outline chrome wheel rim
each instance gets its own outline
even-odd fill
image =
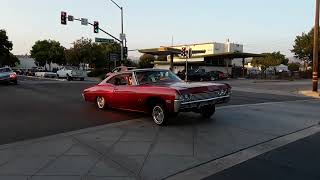
[[[153,109],[152,115],[155,123],[158,124],[162,124],[164,120],[164,113],[163,109],[159,106],[155,106]]]
[[[97,97],[97,104],[100,109],[103,109],[105,105],[105,99],[102,97]]]

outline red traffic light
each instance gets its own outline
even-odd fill
[[[67,13],[63,11],[61,11],[61,24],[66,25],[67,23]]]

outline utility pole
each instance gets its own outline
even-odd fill
[[[319,1],[320,0],[316,0],[316,10],[315,19],[314,36],[314,41],[313,58],[313,90],[314,92],[318,92],[318,63],[319,65],[318,60],[319,54],[318,56],[319,48],[319,4],[320,6]]]
[[[123,24],[123,7],[119,6],[115,1],[111,0],[110,1],[118,7],[121,11],[121,32],[120,36],[121,44],[121,59],[122,63],[124,59],[124,40],[126,39],[124,35]],[[116,60],[115,62],[115,68],[116,66]]]

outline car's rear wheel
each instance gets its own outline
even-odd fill
[[[84,81],[84,78],[80,78],[80,81]]]
[[[99,97],[96,98],[96,103],[98,108],[101,109],[105,109],[106,107],[106,101],[104,97],[99,96]]]
[[[163,106],[164,105],[158,104],[154,106],[153,105],[152,112],[152,117],[154,121],[156,124],[161,126],[166,124],[167,122],[167,115],[165,110]]]
[[[209,105],[205,106],[200,109],[200,112],[202,116],[203,117],[207,119],[211,117],[215,112],[215,105]]]
[[[13,81],[14,85],[17,85],[19,83],[17,82],[19,81],[15,80]]]

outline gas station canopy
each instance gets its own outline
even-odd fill
[[[168,47],[161,47],[159,48],[144,49],[140,49],[139,52],[141,53],[153,55],[162,56],[173,55],[177,55],[181,53],[181,50],[179,49]]]

